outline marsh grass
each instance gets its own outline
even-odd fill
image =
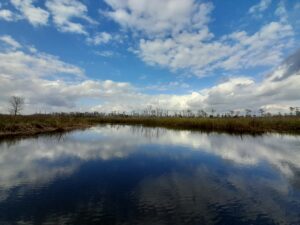
[[[163,127],[175,129],[188,129],[204,131],[212,131],[234,133],[244,133],[259,134],[267,132],[290,133],[300,133],[300,117],[291,116],[279,117],[258,117],[254,118],[250,117],[222,118],[198,118],[176,117],[161,117],[131,116],[95,116],[47,115],[9,116],[11,115],[0,115],[0,136],[27,135],[57,131],[67,131],[80,128],[85,128],[99,124],[114,124],[141,125],[151,127]]]
[[[19,116],[0,115],[0,136],[23,135],[30,135],[40,133],[58,131],[66,131],[78,128],[82,128],[90,126],[89,122],[87,118],[78,118],[67,116],[62,117],[62,116],[41,115]]]
[[[127,124],[140,124],[146,126],[158,126],[170,128],[181,129],[193,129],[207,131],[217,131],[235,133],[254,133],[275,132],[300,133],[300,118],[292,117],[285,117],[255,118],[245,118],[241,117],[237,118],[191,118],[169,117],[162,118],[150,117],[139,117],[119,118],[110,118],[100,118],[96,120],[102,123],[106,122],[110,123]]]

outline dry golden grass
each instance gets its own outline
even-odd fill
[[[82,117],[66,115],[62,116],[46,115],[13,116],[5,115],[0,115],[0,136],[29,135],[40,133],[58,131],[66,131],[79,128],[84,128],[99,124],[109,123],[112,124],[119,124],[140,125],[154,127],[163,127],[175,129],[190,129],[206,131],[211,131],[235,133],[247,133],[258,134],[266,132],[293,133],[300,133],[300,117],[268,117],[246,118],[242,117],[234,118],[192,118],[170,117],[138,117],[106,116],[99,116],[95,117],[91,116],[82,116]]]

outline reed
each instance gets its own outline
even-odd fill
[[[92,116],[52,115],[36,115],[20,116],[0,115],[0,136],[4,136],[23,135],[57,131],[66,131],[81,128],[85,128],[99,124],[114,124],[141,125],[151,127],[163,127],[175,129],[189,129],[205,131],[212,131],[234,133],[246,133],[259,134],[267,132],[290,133],[300,133],[300,117],[293,116],[269,117],[246,117],[224,118],[206,118],[170,117],[158,117],[136,116]]]

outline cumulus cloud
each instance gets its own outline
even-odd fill
[[[112,40],[113,38],[111,34],[106,32],[100,32],[102,33],[98,33],[93,37],[91,37],[87,38],[87,42],[88,44],[97,45],[106,44]]]
[[[31,113],[39,107],[43,107],[49,111],[61,111],[80,110],[79,100],[85,98],[93,99],[98,98],[98,102],[107,99],[121,99],[126,98],[126,94],[134,94],[134,89],[130,84],[122,82],[114,82],[109,80],[101,81],[87,79],[84,72],[81,68],[65,62],[52,55],[41,52],[37,50],[32,51],[32,47],[23,46],[9,36],[1,36],[0,41],[13,46],[0,52],[0,86],[1,94],[0,101],[3,103],[0,109],[2,113],[6,113],[5,104],[10,95],[20,95],[25,97],[30,107],[27,107],[27,112]]]
[[[230,70],[234,70],[269,65],[277,65],[282,59],[282,51],[291,46],[293,42],[293,30],[290,25],[277,22],[271,22],[263,27],[255,33],[251,35],[244,31],[238,31],[222,37],[220,40],[208,41],[213,36],[206,28],[197,33],[182,33],[170,38],[149,40],[141,39],[139,46],[138,54],[145,62],[156,65],[160,65],[172,69],[170,70],[187,69],[192,73],[199,76],[208,76],[213,71],[217,69]]]
[[[41,26],[49,24],[49,18],[52,18],[54,24],[59,31],[63,32],[76,33],[81,34],[88,35],[85,25],[85,23],[92,24],[99,24],[94,20],[88,16],[88,11],[87,6],[78,0],[46,0],[44,5],[45,9],[37,6],[38,5],[36,0],[10,0],[11,4],[17,9],[18,13],[14,13],[10,10],[6,9],[0,9],[0,19],[8,21],[15,21],[21,19],[25,19],[29,21],[33,26]]]
[[[46,5],[47,9],[51,12],[53,19],[54,23],[60,31],[65,32],[75,33],[87,35],[88,34],[83,24],[77,22],[78,19],[82,20],[91,24],[95,24],[96,22],[87,15],[87,10],[88,12],[86,5],[77,0],[47,0]],[[75,20],[76,22],[73,21]]]
[[[191,30],[200,28],[209,21],[208,15],[211,11],[213,7],[211,3],[197,3],[193,0],[188,0],[184,1],[178,0],[167,0],[163,1],[157,0],[150,1],[144,0],[104,0],[112,9],[104,13],[123,27],[143,32],[149,35],[156,35],[163,36],[172,33],[177,33],[187,28]]]
[[[94,53],[99,56],[106,57],[112,57],[118,55],[118,54],[112,51],[108,50],[109,51],[95,51]]]
[[[16,20],[16,17],[12,11],[7,9],[0,9],[0,20],[11,21],[12,21]]]
[[[249,9],[249,13],[257,17],[261,17],[263,12],[268,9],[269,5],[270,6],[272,2],[272,0],[260,0],[260,2],[258,4],[254,5]]]
[[[45,10],[39,7],[34,6],[35,0],[11,0],[11,3],[19,10],[23,17],[29,21],[32,25],[37,26],[41,25],[45,25],[48,23],[49,13]]]
[[[288,22],[288,15],[285,5],[284,1],[280,1],[278,4],[278,5],[275,11],[275,15],[277,15],[279,17],[280,21],[284,23]]]
[[[238,71],[245,69],[277,65],[283,58],[283,52],[293,46],[295,33],[292,26],[287,22],[287,11],[283,1],[278,2],[275,14],[280,20],[269,22],[255,32],[247,32],[243,30],[238,30],[222,36],[217,36],[208,28],[211,20],[211,13],[214,7],[212,3],[189,0],[184,1],[178,0],[155,1],[137,0],[104,0],[110,8],[102,13],[122,27],[136,33],[138,42],[134,51],[143,61],[151,65],[158,65],[169,69],[200,77],[213,75],[215,71]],[[87,6],[78,0],[47,0],[45,4],[47,11],[37,6],[35,0],[11,0],[12,4],[34,25],[47,25],[50,14],[56,27],[61,31],[86,35],[86,42],[91,45],[99,45],[121,40],[120,35],[113,35],[104,31],[92,35],[88,33],[85,23],[94,24],[98,23],[88,16]],[[271,5],[271,0],[261,0],[258,4],[251,7],[248,12],[252,14],[264,12]],[[2,18],[11,19],[10,13],[5,11]]]
[[[290,106],[300,106],[300,94],[298,90],[300,85],[300,59],[298,51],[278,67],[261,81],[257,81],[250,77],[245,76],[233,77],[214,86],[197,91],[184,95],[166,95],[168,94],[152,95],[141,94],[132,95],[131,99],[122,103],[113,101],[93,107],[94,110],[106,111],[119,110],[119,111],[126,110],[143,110],[148,105],[163,108],[172,111],[185,110],[190,109],[195,111],[202,109],[209,111],[213,108],[219,113],[225,113],[231,110],[235,110],[243,112],[247,108],[251,109],[253,113],[258,113],[258,109],[263,108],[267,111],[273,113],[283,113],[288,112]]]
[[[4,42],[6,44],[11,48],[16,49],[21,47],[20,43],[19,43],[10,36],[8,35],[2,35],[4,36],[0,36],[0,41]]]
[[[22,45],[9,36],[1,36],[0,41],[12,47],[0,50],[0,91],[1,113],[7,112],[5,106],[8,98],[12,95],[21,95],[25,97],[27,102],[26,113],[33,113],[42,108],[48,111],[103,111],[107,112],[116,111],[141,111],[149,105],[166,109],[171,111],[188,109],[195,110],[203,109],[209,111],[213,107],[219,113],[228,112],[228,110],[242,110],[248,107],[254,111],[262,107],[270,112],[287,111],[290,106],[300,106],[300,92],[298,91],[300,84],[300,50],[291,56],[272,72],[259,81],[247,76],[232,77],[213,86],[202,90],[195,90],[191,93],[182,95],[170,94],[146,94],[145,90],[154,89],[159,92],[172,88],[186,88],[185,83],[174,82],[138,88],[129,83],[107,80],[103,81],[88,79],[81,68],[65,62],[54,56]],[[82,104],[83,100],[90,103]],[[240,38],[244,41],[249,39]]]
[[[20,77],[45,77],[49,78],[52,76],[59,74],[71,74],[79,77],[83,75],[83,71],[78,67],[71,65],[60,60],[56,57],[48,54],[42,53],[36,52],[38,53],[27,53],[24,51],[8,51],[10,52],[0,53],[0,59],[1,73],[6,74],[10,74],[15,77],[19,76]]]
[[[266,24],[255,32],[250,33],[243,30],[238,30],[223,36],[216,36],[209,28],[211,13],[214,7],[212,3],[197,2],[193,0],[184,1],[174,0],[163,1],[111,0],[105,0],[110,8],[105,14],[123,27],[138,33],[139,44],[137,48],[134,52],[145,62],[151,65],[157,65],[168,68],[172,71],[183,71],[200,77],[205,76],[209,76],[217,70],[229,71],[253,68],[265,66],[276,66],[282,59],[283,52],[291,47],[293,43],[294,32],[293,27],[287,22],[286,15],[286,11],[283,2],[280,2],[276,11],[279,21],[273,21]],[[254,6],[249,9],[249,13],[262,12],[268,8],[272,0],[262,0],[259,4]]]
[[[146,89],[152,90],[163,91],[179,89],[186,89],[191,87],[186,83],[178,81],[172,81],[174,82],[162,83],[160,82],[157,84],[147,86]]]

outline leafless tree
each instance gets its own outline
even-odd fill
[[[300,116],[300,107],[296,107],[296,113],[295,111],[296,115],[296,116]]]
[[[9,106],[10,104],[9,110],[11,114],[15,116],[21,112],[24,108],[25,100],[23,97],[16,96],[12,96],[9,101]]]
[[[203,117],[207,117],[207,113],[203,110],[201,110],[201,113]]]
[[[252,110],[250,109],[245,109],[246,115],[247,116],[251,116],[251,114]]]
[[[260,107],[259,112],[261,115],[262,118],[265,114],[265,111],[262,107],[261,109]]]
[[[295,107],[289,107],[290,111],[290,113],[291,117],[294,113],[293,113],[295,109]]]
[[[150,116],[153,109],[151,105],[149,105],[149,107],[148,105],[144,111],[145,116]]]
[[[211,110],[211,117],[214,117],[214,113],[217,111],[213,108]]]

